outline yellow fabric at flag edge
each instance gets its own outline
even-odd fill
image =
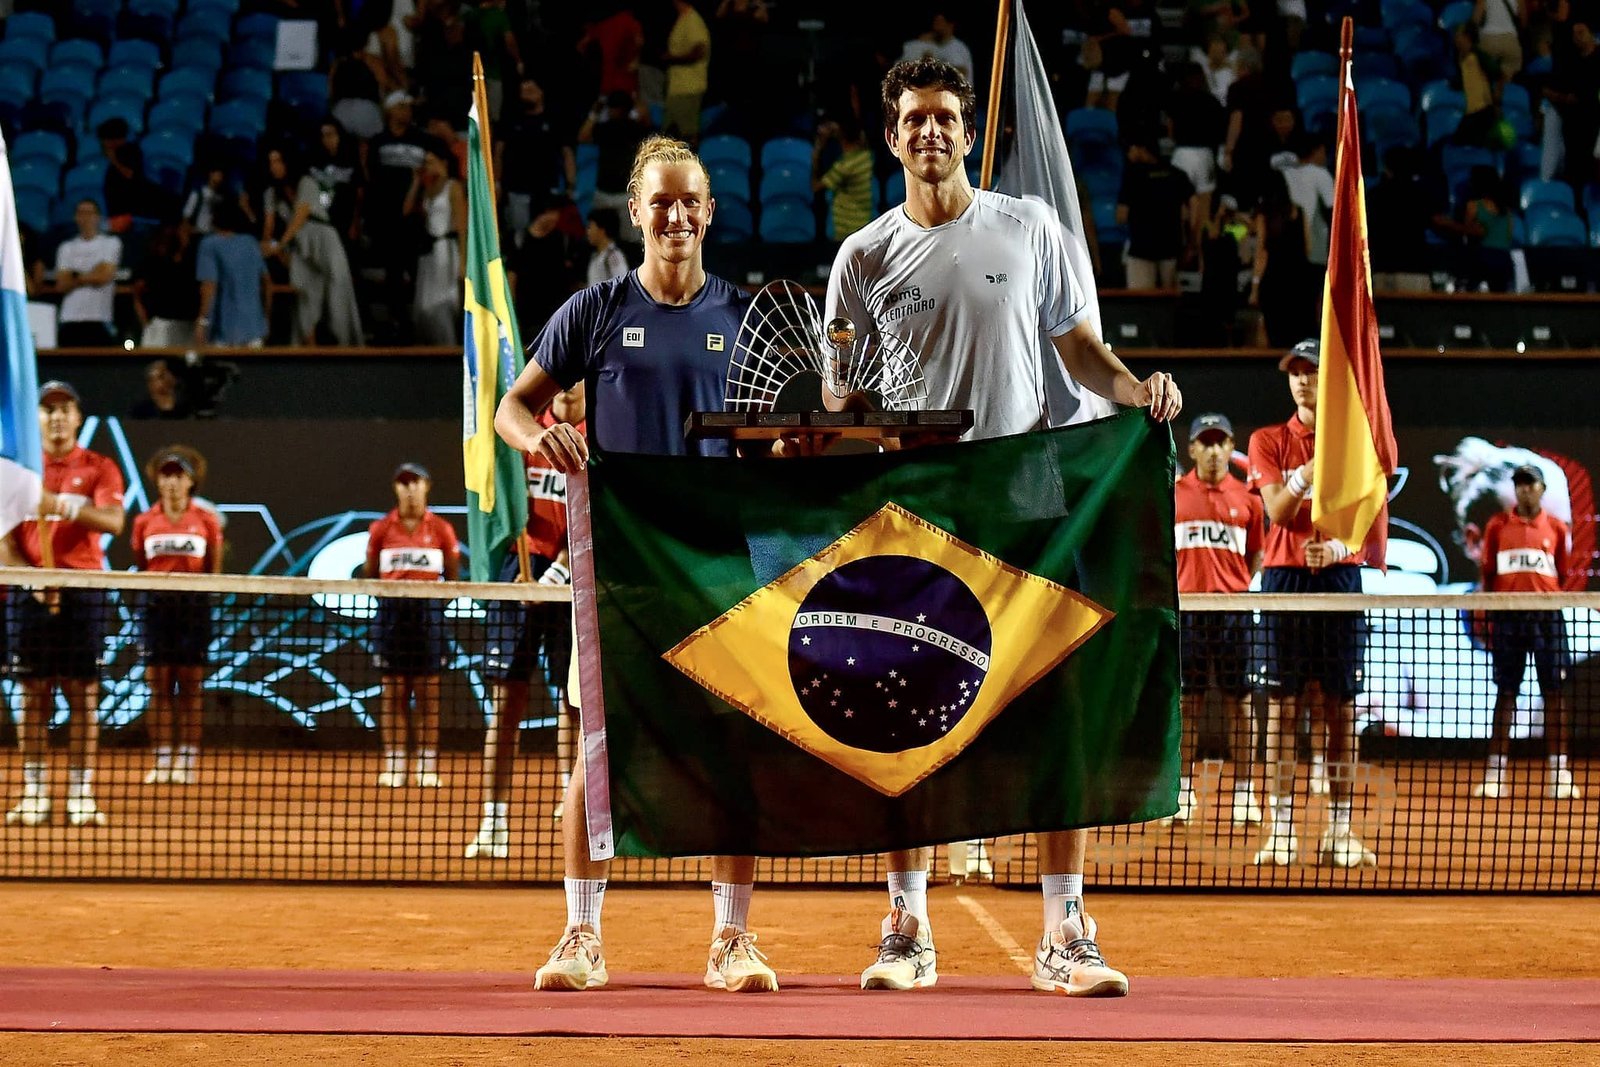
[[[493,513],[496,507],[495,456],[497,437],[493,424],[496,385],[498,381],[500,352],[499,337],[501,322],[498,315],[478,299],[472,280],[469,276],[464,281],[464,302],[475,339],[479,362],[477,386],[474,400],[477,422],[476,434],[463,440],[463,453],[466,475],[465,488],[478,495],[478,510],[483,513]],[[496,291],[496,271],[504,279],[502,262],[498,258],[486,265],[489,278],[491,303],[497,305],[504,302]]]

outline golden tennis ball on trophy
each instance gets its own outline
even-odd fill
[[[845,349],[854,344],[856,337],[856,330],[852,321],[844,317],[836,317],[828,322],[825,327],[825,335],[829,344],[838,349]]]

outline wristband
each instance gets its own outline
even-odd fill
[[[1310,487],[1303,476],[1297,468],[1291,475],[1286,486],[1290,493],[1298,497],[1305,497]]]
[[[57,502],[57,513],[63,518],[70,522],[75,522],[78,518],[84,505],[82,500],[70,495],[59,495]]]
[[[1324,543],[1332,558],[1331,563],[1341,563],[1352,555],[1351,549],[1341,541],[1337,539],[1331,539]]]
[[[543,572],[538,580],[538,584],[553,585],[565,585],[570,584],[571,578],[570,568],[559,562],[552,562],[547,569]]]

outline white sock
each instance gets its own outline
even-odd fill
[[[198,753],[198,746],[184,745],[177,748],[177,758],[176,762],[177,768],[185,772],[193,770],[197,761]]]
[[[1184,775],[1180,777],[1180,795],[1192,792],[1192,778],[1188,775]]]
[[[1074,898],[1081,898],[1083,891],[1083,876],[1081,872],[1073,874],[1046,874],[1041,876],[1041,885],[1044,901],[1044,927],[1046,935],[1058,931],[1068,912],[1068,901]]]
[[[422,749],[419,754],[416,765],[417,772],[423,774],[437,773],[437,749]]]
[[[1503,755],[1489,755],[1487,763],[1487,776],[1498,779],[1503,778],[1507,764],[1507,757]]]
[[[68,797],[80,797],[92,795],[93,770],[89,768],[69,767]]]
[[[724,928],[730,927],[741,932],[747,930],[749,909],[753,891],[753,883],[727,883],[713,881],[711,885],[714,903],[714,922],[713,937],[718,936]]]
[[[154,748],[154,755],[155,767],[159,769],[166,769],[171,767],[173,751],[170,746],[158,746]]]
[[[1558,771],[1568,770],[1567,758],[1566,754],[1550,754],[1547,760],[1549,768],[1550,774],[1555,775]]]
[[[1287,835],[1293,835],[1293,796],[1273,796],[1268,799],[1274,834]]]
[[[601,914],[606,879],[581,879],[565,878],[564,883],[567,905],[568,929],[585,924],[591,926],[598,937],[601,929]]]
[[[484,814],[486,818],[490,818],[497,822],[504,822],[508,817],[509,803],[504,801],[485,801],[484,806]]]
[[[41,796],[46,794],[45,782],[47,770],[47,764],[40,762],[25,762],[24,767],[24,796]]]
[[[913,915],[922,923],[928,922],[927,907],[927,888],[928,874],[926,870],[903,872],[888,872],[887,885],[892,907],[898,907]]]
[[[1336,832],[1348,833],[1350,829],[1353,801],[1346,799],[1331,801],[1330,808],[1332,829]]]
[[[404,775],[406,771],[407,755],[405,749],[388,749],[385,753],[385,773]]]

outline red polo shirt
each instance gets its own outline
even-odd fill
[[[1251,435],[1248,450],[1250,471],[1249,489],[1258,496],[1263,485],[1286,484],[1296,468],[1311,461],[1314,450],[1314,431],[1303,424],[1295,414],[1285,423],[1261,428]],[[1266,533],[1264,566],[1306,567],[1305,547],[1313,538],[1320,539],[1311,522],[1311,494],[1307,494],[1290,520],[1282,523],[1270,523]],[[1358,565],[1365,561],[1359,546],[1350,546],[1353,553],[1339,565]]]
[[[214,512],[191,503],[176,522],[170,521],[159,503],[135,518],[131,535],[135,564],[138,569],[154,572],[202,573],[208,571],[207,561],[219,558],[222,550],[221,526]]]
[[[43,481],[44,488],[63,496],[77,498],[88,507],[122,506],[125,483],[120,471],[112,459],[78,446],[61,458],[45,455]],[[81,524],[62,520],[51,522],[55,566],[67,569],[104,570],[104,554],[101,547],[102,533]],[[38,521],[27,521],[18,528],[17,541],[20,550],[31,566],[42,566]]]
[[[567,544],[566,475],[552,468],[546,460],[531,453],[524,453],[527,480],[529,512],[526,536],[530,552],[554,561]],[[555,424],[556,418],[547,410],[539,418],[540,425],[547,427]],[[579,433],[586,436],[586,421],[575,424]]]
[[[372,524],[369,530],[368,558],[380,578],[390,580],[440,581],[444,577],[446,559],[459,556],[458,538],[449,523],[430,511],[426,511],[414,530],[407,530],[396,509]]]
[[[1512,509],[1492,516],[1486,524],[1481,542],[1483,587],[1485,591],[1555,593],[1561,591],[1569,570],[1569,533],[1566,524],[1542,510],[1531,519],[1523,518]]]
[[[1263,507],[1260,497],[1251,493],[1239,479],[1227,474],[1217,486],[1206,483],[1192,470],[1177,481],[1175,489],[1175,538],[1179,592],[1191,593],[1235,593],[1247,591],[1252,576],[1251,560],[1263,545]]]

